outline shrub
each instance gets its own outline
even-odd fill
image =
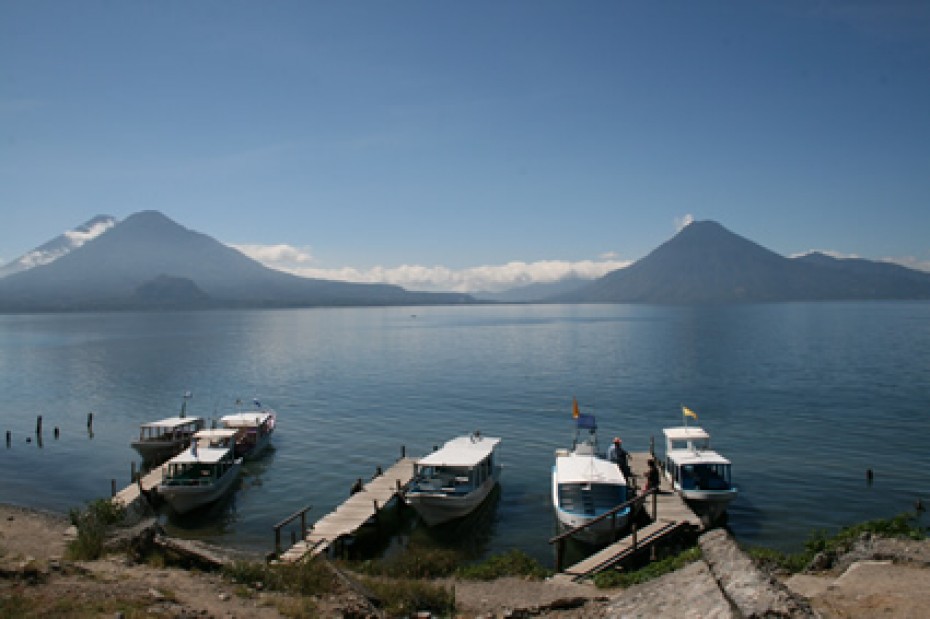
[[[780,569],[792,573],[803,571],[820,552],[835,556],[848,551],[863,534],[867,534],[888,538],[923,539],[927,533],[920,525],[916,515],[906,512],[889,519],[876,519],[845,527],[832,536],[822,529],[813,530],[804,544],[804,549],[796,553],[784,553],[776,550],[754,547],[747,550],[751,557],[764,567]]]
[[[107,528],[121,522],[125,517],[125,508],[107,499],[98,499],[89,503],[83,511],[76,509],[69,510],[70,519],[77,529],[77,538],[68,544],[67,554],[71,559],[82,560],[94,560],[100,557],[102,553]]]

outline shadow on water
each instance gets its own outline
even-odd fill
[[[452,551],[459,555],[462,561],[473,561],[482,557],[494,535],[497,514],[501,496],[501,488],[499,483],[475,510],[465,517],[430,528],[414,510],[399,500],[395,500],[379,514],[377,521],[362,527],[347,548],[348,558],[359,560],[378,558],[391,559],[412,548],[423,549],[439,549]]]

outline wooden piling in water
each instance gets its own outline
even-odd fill
[[[42,430],[42,416],[38,414],[37,418],[36,427],[36,433],[37,435],[41,434]]]

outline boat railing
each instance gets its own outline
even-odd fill
[[[592,526],[610,517],[615,528],[616,516],[627,509],[632,510],[631,519],[633,521],[632,530],[635,546],[636,532],[635,517],[643,507],[647,498],[652,497],[652,521],[657,520],[657,500],[658,488],[653,488],[615,507],[577,527],[568,530],[550,539],[548,544],[557,544],[556,557],[556,570],[561,571],[564,546],[566,540],[579,532]]]

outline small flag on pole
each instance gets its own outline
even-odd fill
[[[684,416],[686,417],[690,417],[696,420],[698,419],[698,418],[697,414],[687,407],[683,406],[682,407],[682,411]]]
[[[573,419],[577,419],[578,418],[580,414],[579,407],[577,401],[577,399],[573,397],[573,401],[572,414]]]

